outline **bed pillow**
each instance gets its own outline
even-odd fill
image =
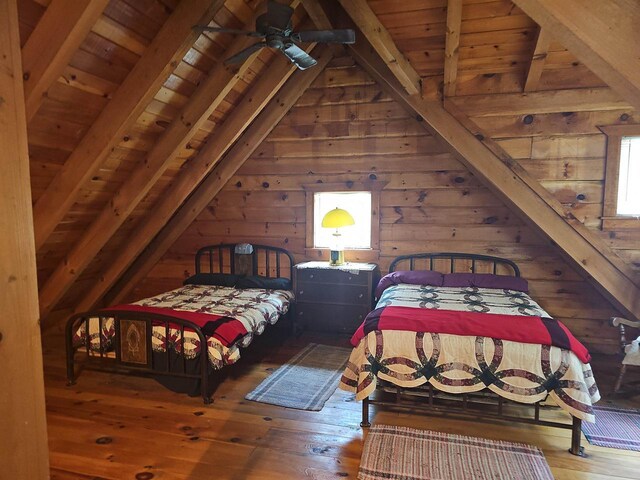
[[[451,273],[444,275],[444,280],[442,286],[447,287],[465,287],[469,286],[483,288],[506,289],[520,291],[525,293],[529,291],[528,287],[528,283],[524,278],[504,275],[469,273]]]
[[[443,282],[443,274],[437,271],[419,270],[413,271],[394,271],[384,276],[379,282],[376,289],[376,298],[380,298],[385,289],[393,285],[402,284],[427,285],[432,286],[442,286]]]
[[[257,275],[255,276],[249,276],[241,278],[236,284],[236,288],[243,289],[254,288],[280,290],[291,290],[292,288],[290,279],[282,277],[276,278],[271,278]]]
[[[235,287],[238,280],[243,277],[239,275],[223,273],[200,273],[189,277],[182,283],[185,285],[205,285],[216,286]]]

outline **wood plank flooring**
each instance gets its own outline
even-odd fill
[[[356,478],[363,444],[363,430],[359,427],[360,405],[351,394],[338,390],[320,412],[306,412],[246,401],[243,397],[273,370],[310,342],[347,345],[347,339],[305,334],[296,339],[284,338],[282,331],[271,331],[246,351],[238,364],[227,369],[214,394],[214,404],[205,406],[200,399],[170,392],[152,379],[114,375],[91,371],[82,372],[75,387],[65,386],[63,347],[59,338],[44,338],[47,412],[52,479],[170,479],[259,480]],[[382,411],[374,414],[372,422],[400,425],[533,444],[542,448],[556,479],[636,479],[640,465],[640,453],[592,446],[582,440],[589,457],[582,459],[567,454],[571,431],[508,423],[495,424],[455,420]],[[602,391],[608,391],[615,377],[615,366],[610,361],[595,359],[594,368]],[[622,404],[640,406],[640,395]]]

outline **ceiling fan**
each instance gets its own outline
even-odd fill
[[[332,30],[318,30],[294,32],[292,28],[291,19],[294,11],[291,7],[269,0],[267,4],[267,12],[256,18],[256,31],[247,31],[217,27],[200,26],[193,27],[203,31],[227,33],[265,39],[246,48],[225,60],[224,64],[232,64],[241,63],[259,49],[266,47],[278,49],[293,63],[302,71],[317,64],[316,60],[299,47],[295,42],[337,43],[346,44],[351,44],[355,42],[355,33],[352,29]]]

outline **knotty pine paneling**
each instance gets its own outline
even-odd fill
[[[305,215],[303,185],[313,183],[360,181],[373,178],[387,183],[381,195],[380,252],[348,252],[348,259],[378,262],[384,272],[396,255],[422,251],[455,251],[494,254],[515,260],[530,282],[532,294],[549,312],[569,325],[582,340],[597,351],[614,352],[617,348],[616,331],[605,326],[606,320],[616,312],[607,301],[564,261],[553,245],[535,233],[484,186],[421,127],[418,121],[383,94],[359,67],[346,65],[328,68],[219,194],[184,233],[131,296],[138,298],[179,286],[183,278],[193,273],[193,254],[198,247],[210,243],[248,241],[282,246],[292,251],[298,262],[318,258],[316,251],[305,249]],[[578,209],[592,200],[597,208],[601,196],[603,143],[590,126],[583,127],[585,135],[573,135],[563,140],[528,132],[524,137],[521,126],[513,126],[514,134],[501,136],[499,142],[532,167],[551,189]],[[501,134],[510,133],[507,126],[515,122],[498,117]],[[554,159],[538,164],[534,161],[542,157]],[[574,198],[584,191],[587,198],[581,201]],[[596,214],[590,210],[587,214],[591,222]],[[356,94],[361,85],[362,97]],[[584,118],[599,118],[596,114]]]

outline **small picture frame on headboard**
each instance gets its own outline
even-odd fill
[[[234,251],[235,255],[249,255],[253,253],[253,247],[251,244],[247,243],[238,243],[240,244],[236,244]]]

